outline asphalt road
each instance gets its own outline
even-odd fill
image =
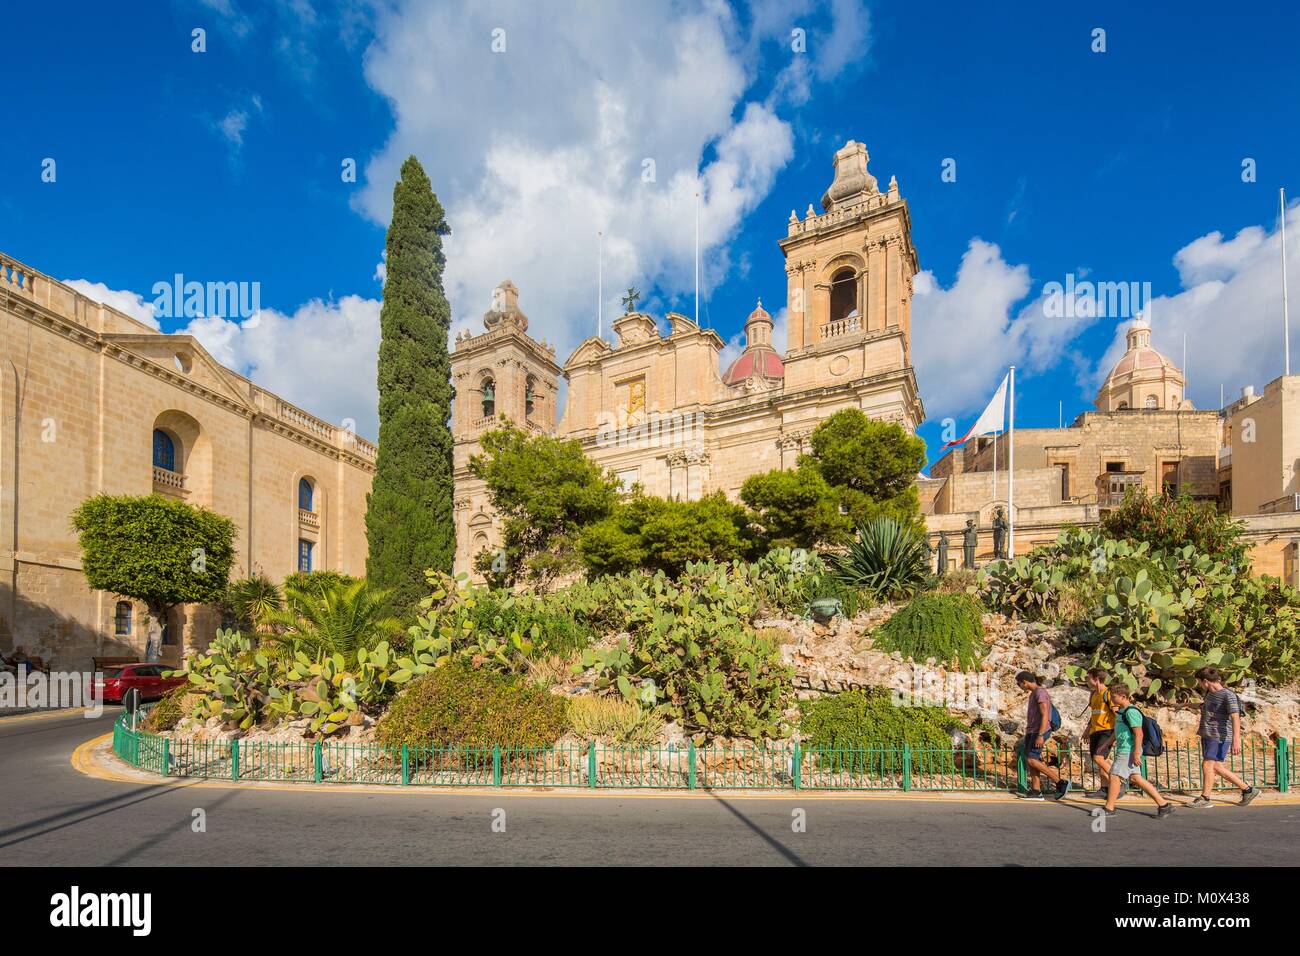
[[[1182,811],[1157,822],[1148,800],[1126,799],[1104,833],[1092,832],[1091,804],[943,802],[879,797],[868,799],[616,796],[516,794],[465,795],[420,793],[302,792],[124,783],[87,777],[69,763],[76,746],[110,730],[115,710],[94,721],[75,715],[0,723],[0,865],[426,865],[435,864],[814,865],[1294,865],[1300,861],[1300,804]],[[806,812],[806,833],[792,832],[794,810]],[[195,809],[204,811],[206,833],[192,829]],[[505,833],[492,830],[496,810],[504,811]]]

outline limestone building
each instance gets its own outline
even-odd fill
[[[1053,539],[1064,524],[1093,524],[1106,509],[1116,506],[1131,488],[1215,502],[1220,498],[1218,459],[1222,425],[1219,411],[1195,409],[1185,397],[1183,373],[1174,363],[1151,347],[1151,329],[1140,317],[1126,333],[1127,349],[1106,378],[1094,401],[1096,410],[1082,413],[1066,428],[1017,428],[1014,435],[977,438],[951,450],[932,465],[929,478],[919,485],[930,531],[956,532],[971,517],[982,531],[980,556],[991,555],[991,526],[994,509],[1007,507],[1010,445],[1014,439],[1017,552],[1028,551],[1034,544]]]
[[[69,514],[80,502],[96,494],[165,494],[223,513],[238,525],[235,576],[257,571],[278,580],[298,569],[331,569],[363,575],[366,555],[364,516],[377,451],[372,444],[309,414],[221,365],[192,336],[161,333],[10,258],[0,254],[0,651],[20,650],[61,670],[88,669],[94,657],[144,657],[147,629],[144,606],[87,587]],[[184,606],[173,610],[161,646],[161,662],[175,665],[190,648],[204,646],[219,622],[212,607]]]
[[[817,212],[810,203],[802,219],[792,211],[781,246],[787,275],[788,344],[783,354],[774,347],[772,317],[759,301],[745,323],[745,350],[725,371],[719,367],[723,340],[685,315],[669,312],[662,323],[628,303],[628,311],[613,322],[614,343],[596,336],[583,341],[561,365],[552,347],[531,337],[516,287],[507,280],[496,291],[481,334],[460,336],[452,354],[458,571],[469,571],[473,557],[497,542],[497,525],[482,486],[467,470],[481,434],[503,415],[527,430],[579,440],[589,457],[653,495],[691,499],[720,490],[735,498],[749,475],[794,464],[814,427],[839,409],[854,407],[913,431],[925,417],[910,358],[912,278],[918,270],[907,204],[893,178],[884,191],[868,170],[868,152],[863,144],[851,141],[834,154],[834,176]],[[567,381],[567,406],[557,408],[560,378]]]

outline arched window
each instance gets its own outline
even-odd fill
[[[1158,409],[1158,400],[1155,395],[1150,395],[1145,399],[1144,406],[1147,409]]]
[[[836,272],[832,278],[830,302],[830,321],[834,322],[850,317],[856,313],[858,308],[857,299],[857,278],[853,269],[845,268]]]
[[[1127,401],[1121,401],[1116,408],[1119,410],[1125,410],[1129,407]]]
[[[535,387],[537,382],[534,377],[530,375],[526,380],[525,393],[525,406],[526,416],[530,417],[534,414],[536,393]]]
[[[490,378],[485,378],[482,384],[482,418],[491,418],[495,417],[495,382]]]
[[[176,472],[176,463],[175,444],[171,436],[159,428],[153,430],[153,466],[172,472]]]
[[[115,612],[115,626],[114,630],[116,635],[130,635],[132,630],[132,607],[130,603],[126,601],[120,601],[116,603]]]
[[[313,486],[310,480],[304,477],[300,479],[298,490],[298,506],[300,510],[311,512],[314,511],[313,502]]]

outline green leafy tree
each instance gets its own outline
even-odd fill
[[[99,495],[83,502],[72,514],[72,527],[78,532],[84,572],[90,587],[142,601],[156,623],[163,625],[171,606],[185,603],[220,603],[224,598],[234,554],[235,524],[225,516],[162,495],[138,496]]]
[[[487,432],[480,438],[481,452],[471,457],[469,471],[484,482],[491,505],[502,520],[502,553],[484,552],[475,558],[478,569],[494,572],[497,583],[510,584],[522,579],[543,586],[556,576],[577,568],[580,562],[574,545],[581,530],[610,516],[620,499],[619,482],[584,454],[580,442],[541,435],[528,435],[509,422]]]
[[[1219,512],[1213,503],[1195,501],[1185,495],[1177,498],[1161,495],[1149,495],[1144,492],[1130,492],[1119,507],[1106,514],[1101,521],[1101,530],[1110,538],[1138,543],[1147,542],[1153,551],[1174,552],[1189,545],[1193,546],[1198,553],[1238,568],[1249,569],[1248,550],[1243,537],[1244,525],[1230,516]]]
[[[395,185],[392,219],[386,238],[386,274],[380,320],[381,336],[378,363],[379,419],[380,423],[378,460],[366,516],[368,544],[367,579],[377,588],[391,589],[394,608],[412,610],[425,592],[425,569],[451,571],[456,550],[453,512],[452,437],[448,426],[452,394],[447,346],[450,309],[441,285],[445,262],[441,238],[450,233],[444,212],[419,161],[412,155],[403,163],[400,181]]]
[[[768,547],[799,547],[807,549],[844,543],[851,532],[851,521],[839,510],[839,499],[835,491],[814,467],[806,465],[792,470],[779,469],[751,476],[742,485],[740,497],[755,512],[754,519],[762,531],[763,540]]]
[[[800,464],[814,469],[831,486],[835,488],[853,526],[860,527],[879,516],[916,524],[919,520],[919,499],[914,480],[925,462],[925,445],[923,440],[906,432],[899,424],[874,420],[856,407],[837,412],[817,427],[810,437],[811,454],[801,458]]]
[[[578,540],[578,550],[587,569],[594,575],[616,574],[641,568],[651,571],[661,570],[674,577],[680,574],[688,562],[709,560],[726,561],[750,557],[754,549],[748,514],[742,506],[728,500],[723,492],[719,491],[695,501],[684,502],[640,495],[618,506],[610,517],[583,530]]]

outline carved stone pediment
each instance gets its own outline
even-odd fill
[[[643,313],[628,313],[614,321],[613,328],[621,346],[639,344],[659,338],[657,325],[651,317]]]

